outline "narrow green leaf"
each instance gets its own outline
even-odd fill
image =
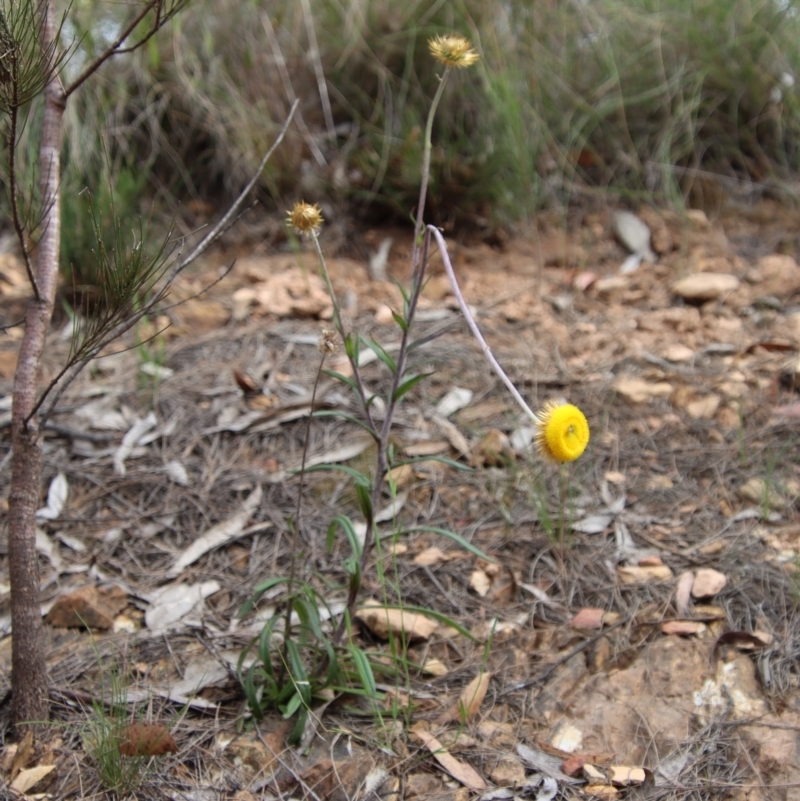
[[[343,383],[349,387],[355,392],[358,393],[358,386],[355,380],[340,373],[326,368],[327,369],[323,369],[323,373],[334,379]]]
[[[370,698],[375,699],[377,695],[377,688],[374,675],[369,660],[364,652],[353,644],[347,647],[351,654],[359,679],[361,686]]]
[[[404,317],[398,313],[392,310],[392,315],[395,321],[404,333],[407,333],[408,329],[408,325]]]
[[[362,546],[353,523],[346,515],[340,514],[335,517],[331,522],[328,528],[328,534],[326,544],[328,552],[332,550],[336,528],[341,528],[348,540],[352,552],[355,559],[360,559],[362,552]]]
[[[371,485],[370,479],[363,473],[355,469],[345,465],[337,464],[323,464],[321,465],[316,465],[306,468],[305,472],[308,473],[312,472],[331,471],[337,470],[346,473],[355,479],[357,486],[363,486],[369,488]],[[291,471],[295,473],[300,471]]]
[[[415,386],[427,377],[433,374],[432,372],[428,372],[410,376],[401,383],[394,392],[392,396],[393,400],[398,400],[402,397]]]
[[[337,410],[321,409],[313,412],[312,416],[316,418],[319,417],[334,417],[348,421],[357,425],[369,433],[376,442],[379,441],[379,434],[365,422],[347,413]]]
[[[469,552],[487,561],[494,563],[496,561],[484,553],[478,548],[470,543],[459,535],[447,529],[437,527],[423,526],[413,526],[399,532],[399,535],[418,532],[428,532],[438,534],[447,537]]]
[[[369,339],[365,339],[364,344],[372,350],[378,357],[389,369],[392,373],[396,373],[396,362],[380,344],[373,340]]]
[[[246,616],[254,607],[263,594],[274,587],[283,584],[288,583],[288,577],[275,577],[266,580],[260,584],[256,586],[251,596],[242,606],[237,614],[238,619]]]
[[[373,508],[370,488],[360,484],[356,484],[356,491],[357,499],[360,510],[366,522],[371,521],[373,516]]]

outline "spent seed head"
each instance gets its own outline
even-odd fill
[[[550,460],[563,463],[575,460],[581,456],[587,447],[590,437],[588,421],[582,411],[577,407],[562,400],[548,402],[536,413],[536,443],[541,453]]]
[[[321,336],[318,347],[320,352],[324,355],[328,355],[336,353],[338,349],[338,345],[335,331],[327,329],[322,329]]]
[[[294,228],[299,234],[310,234],[318,230],[324,222],[322,215],[321,210],[317,204],[310,204],[303,201],[298,201],[288,213],[287,224]]]
[[[446,66],[458,68],[467,68],[479,60],[479,56],[472,47],[471,42],[464,37],[456,34],[450,34],[437,36],[429,40],[429,50],[435,59]]]

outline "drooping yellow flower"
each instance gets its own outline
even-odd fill
[[[434,58],[446,66],[461,68],[467,68],[479,60],[479,55],[473,50],[471,42],[462,36],[455,34],[437,36],[429,40],[429,50]]]
[[[542,454],[553,461],[562,462],[574,461],[583,454],[590,440],[590,432],[587,419],[579,408],[562,400],[548,402],[536,413],[536,442]]]
[[[303,201],[296,202],[293,208],[288,214],[286,222],[290,225],[299,233],[304,234],[308,234],[319,229],[324,221],[321,210],[317,204],[310,204]]]

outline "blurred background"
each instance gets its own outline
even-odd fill
[[[144,215],[187,233],[220,214],[247,182],[282,125],[293,98],[300,98],[300,115],[258,181],[258,208],[243,221],[249,234],[280,239],[285,209],[298,197],[321,204],[328,220],[346,226],[408,223],[418,192],[424,122],[440,71],[427,50],[429,37],[454,30],[471,38],[482,57],[479,65],[453,74],[436,121],[428,218],[450,231],[461,226],[488,240],[546,207],[565,208],[593,195],[612,196],[617,203],[697,206],[713,212],[722,195],[774,194],[793,200],[798,167],[800,26],[797,0],[419,0],[401,4],[387,0],[195,0],[140,51],[113,59],[69,102],[66,129],[63,265],[75,267],[93,243],[87,186],[102,230],[110,226],[112,199],[117,216]],[[62,40],[75,49],[66,71],[73,73],[107,45],[131,11],[130,5],[98,0],[71,0]],[[23,133],[28,154],[36,151],[39,117],[35,108]]]

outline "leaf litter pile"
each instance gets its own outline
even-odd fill
[[[395,448],[414,462],[395,469],[396,495],[378,510],[381,547],[365,577],[353,634],[369,651],[389,654],[398,637],[409,642],[404,676],[379,686],[378,702],[347,695],[327,699],[301,749],[284,745],[290,724],[276,715],[252,725],[236,675],[239,656],[281,606],[281,587],[267,593],[249,615],[236,615],[257,584],[289,570],[292,521],[299,522],[302,573],[328,601],[320,616],[340,615],[345,603],[344,542],[326,548],[327,525],[341,511],[359,520],[352,481],[343,471],[308,472],[298,513],[299,469],[320,355],[316,344],[332,309],[310,256],[251,249],[209,294],[193,297],[233,254],[222,252],[184,280],[173,299],[185,299],[116,353],[96,361],[61,399],[46,434],[45,475],[37,536],[49,654],[53,722],[42,742],[6,743],[0,761],[3,780],[15,793],[52,799],[104,796],[92,732],[119,681],[124,711],[117,747],[124,758],[145,760],[136,797],[182,799],[417,799],[692,798],[789,799],[800,793],[800,459],[800,265],[800,227],[793,212],[766,201],[724,212],[718,221],[640,209],[638,217],[596,209],[577,212],[566,228],[543,216],[537,233],[500,247],[451,243],[456,271],[495,354],[534,406],[562,396],[584,409],[593,431],[589,449],[567,474],[540,458],[528,423],[486,366],[458,311],[439,262],[424,291],[418,318],[419,366],[432,374],[404,398],[394,432]],[[403,302],[396,285],[371,274],[406,280],[411,237],[405,231],[368,231],[351,254],[328,263],[348,318],[391,352],[399,337],[390,312]],[[369,471],[375,447],[358,427],[334,415],[311,422],[306,465],[334,463]],[[1,503],[8,503],[10,390],[19,332],[11,328],[0,339]],[[3,323],[14,320],[26,290],[15,258],[0,255]],[[344,386],[322,376],[313,409],[354,412]],[[7,561],[3,553],[0,664],[7,691],[10,663]],[[377,391],[389,385],[383,364],[363,354],[365,380]],[[56,369],[70,338],[56,328],[47,369]],[[490,561],[433,531],[452,530]],[[377,271],[369,258],[376,249],[389,257]],[[468,471],[434,460],[437,455],[460,461]],[[341,353],[325,365],[344,372]]]

